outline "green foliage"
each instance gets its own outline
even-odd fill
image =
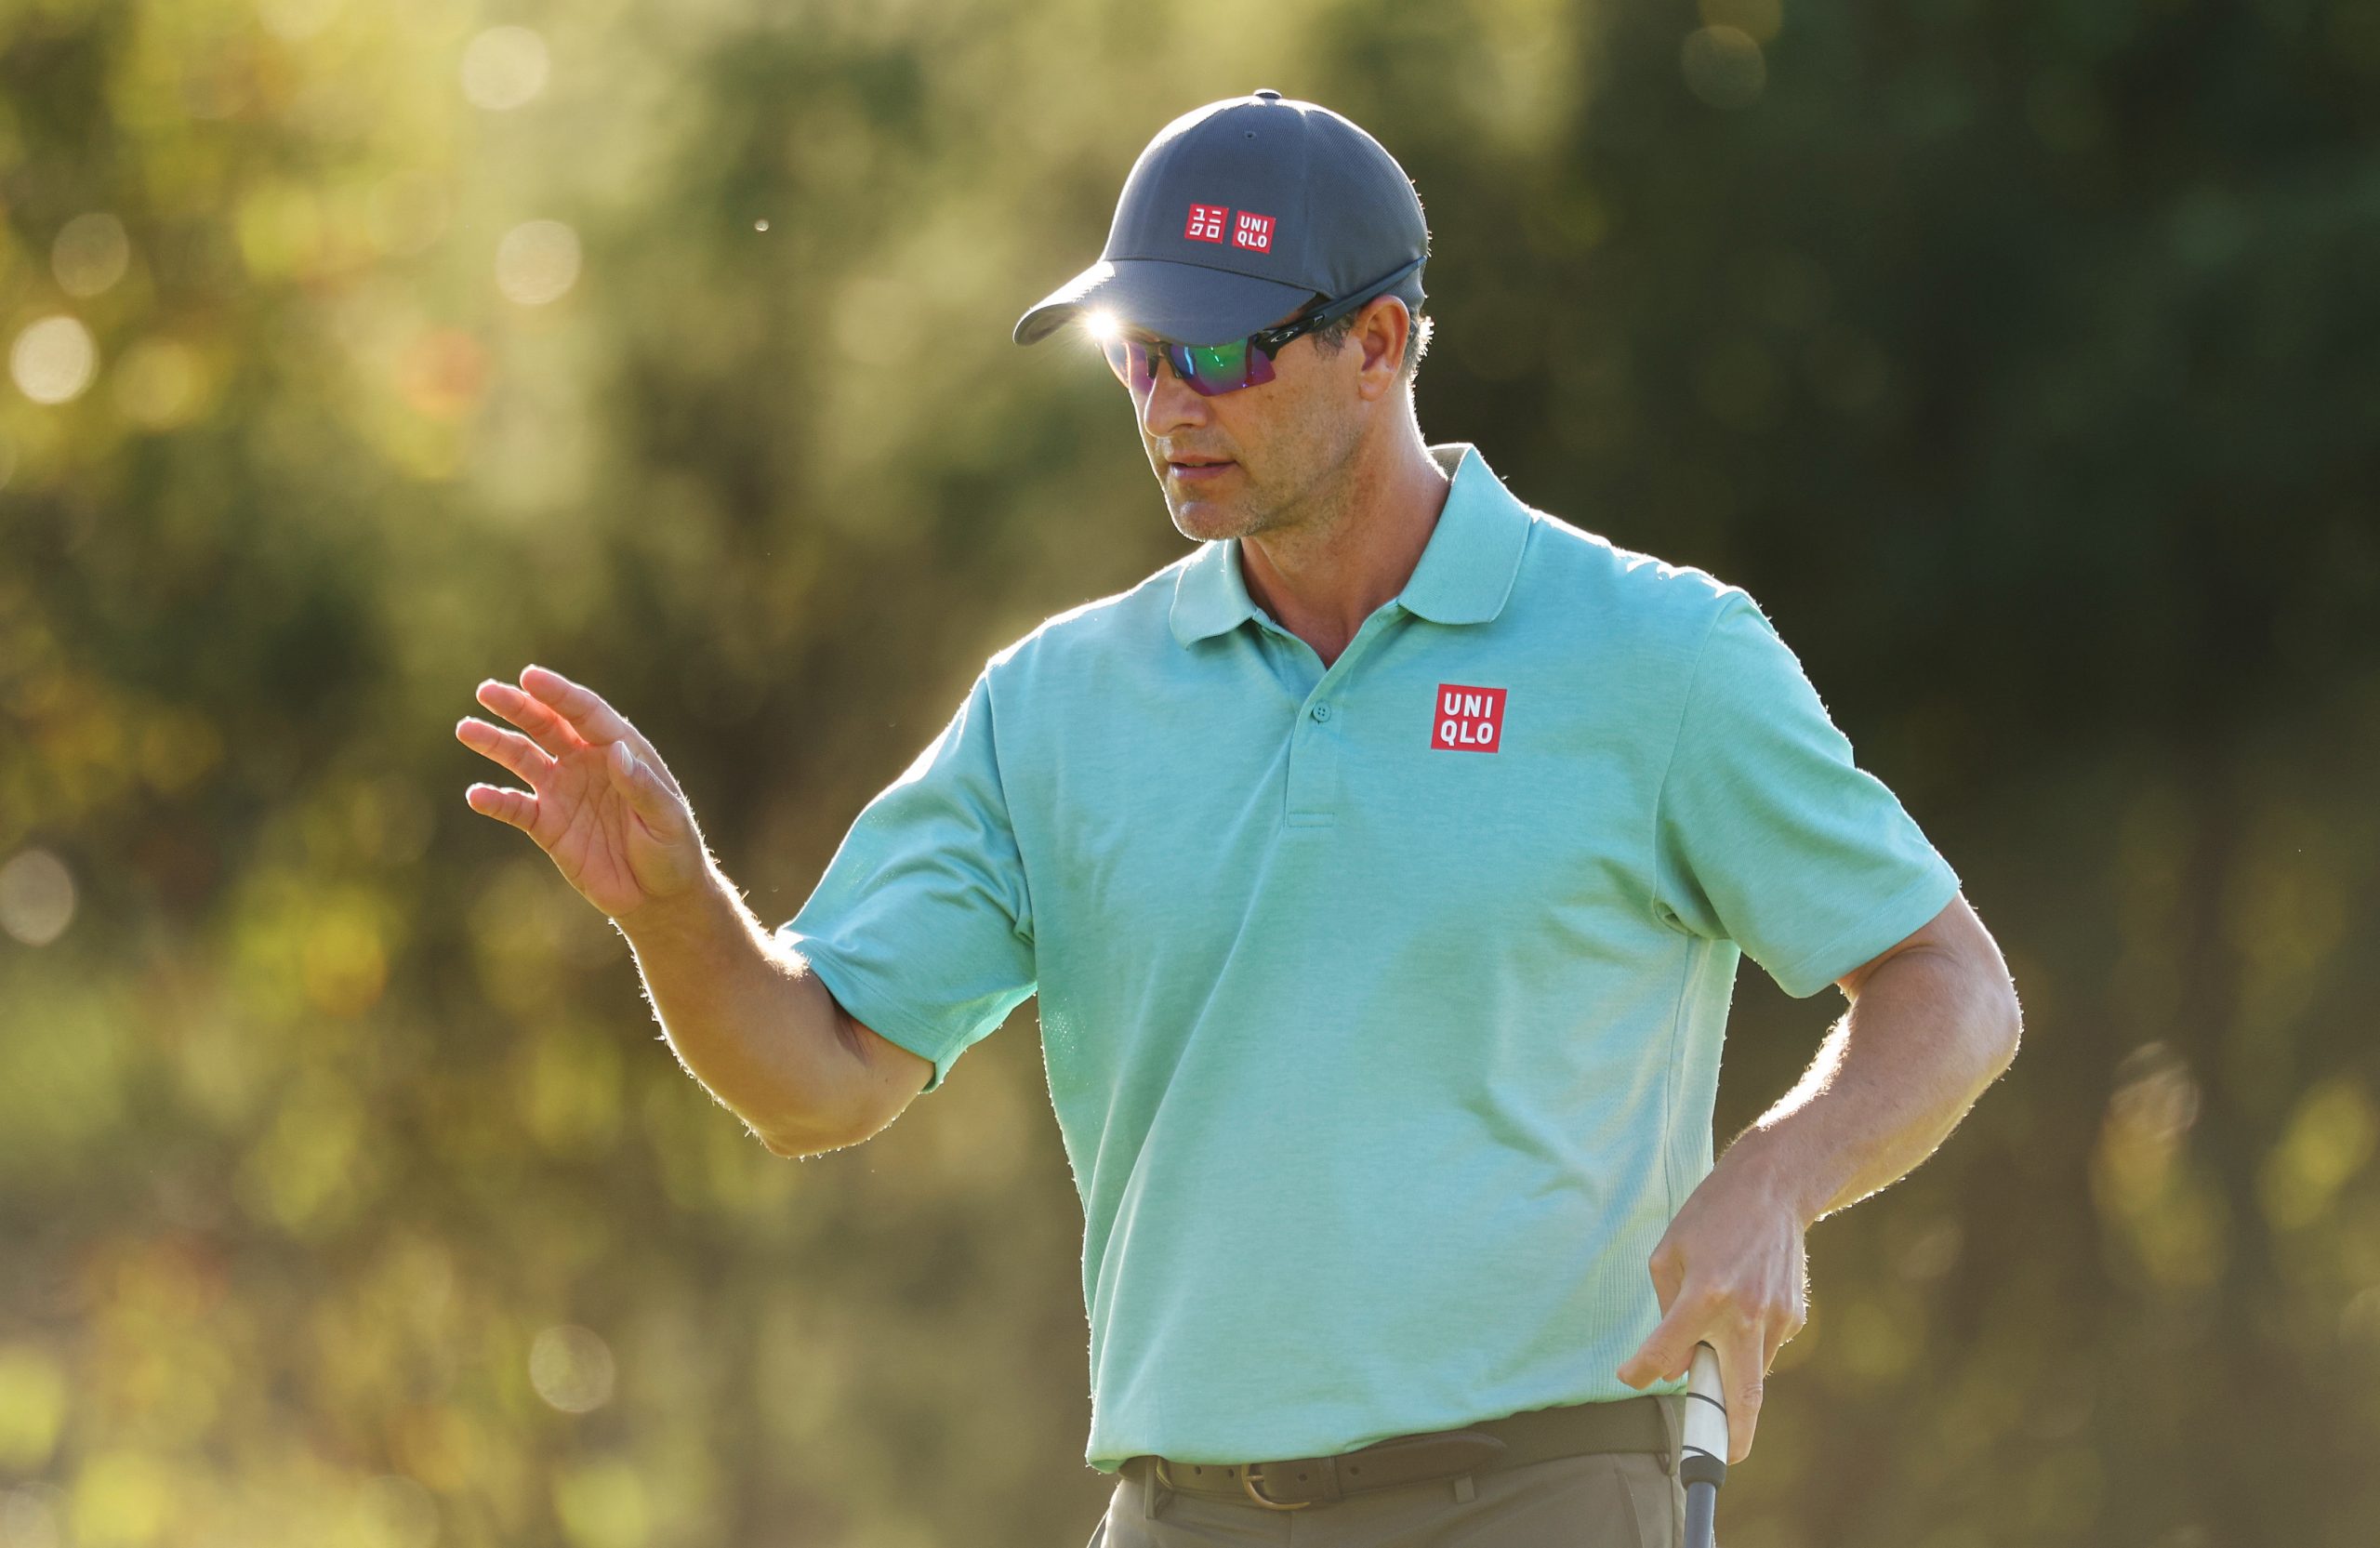
[[[1113,381],[1086,348],[1011,345],[1014,316],[1096,252],[1130,159],[1177,112],[1265,84],[1347,111],[1399,155],[1432,216],[1434,347],[1416,395],[1431,440],[1474,439],[1533,505],[1759,595],[1861,750],[1961,869],[2026,997],[2026,1050],[1935,1161],[1814,1235],[1814,1300],[1725,1509],[1737,1546],[2366,1543],[2380,1515],[2380,1178],[2374,1177],[2380,640],[2380,7],[2369,0],[1782,8],[1777,0],[1591,8],[1501,0],[1159,7],[732,0],[487,8],[461,0],[33,0],[0,10],[0,1541],[654,1545],[1079,1541],[1108,1489],[1086,1472],[1078,1217],[1026,1012],[879,1141],[798,1166],[772,1158],[659,1046],[624,946],[522,840],[463,805],[487,766],[451,737],[478,681],[541,661],[599,687],[663,748],[762,919],[790,916],[861,802],[909,761],[991,649],[1181,553]],[[1791,1084],[1823,1028],[1748,973],[1722,1095],[1722,1140]]]

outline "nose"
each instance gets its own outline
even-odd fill
[[[1144,432],[1154,438],[1161,438],[1177,426],[1193,426],[1204,423],[1210,414],[1204,398],[1187,386],[1173,371],[1170,361],[1160,353],[1153,363],[1153,381],[1149,393],[1137,404]]]

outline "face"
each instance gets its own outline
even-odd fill
[[[1201,542],[1260,534],[1299,523],[1329,505],[1314,498],[1353,456],[1379,391],[1365,385],[1373,309],[1400,305],[1386,298],[1368,304],[1335,355],[1322,351],[1311,334],[1296,337],[1273,359],[1274,379],[1210,397],[1200,396],[1161,362],[1148,397],[1134,401],[1144,446],[1179,532]]]

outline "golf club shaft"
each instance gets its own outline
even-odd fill
[[[1706,1342],[1696,1345],[1689,1370],[1683,1425],[1680,1475],[1686,1486],[1686,1504],[1684,1541],[1686,1548],[1715,1548],[1715,1498],[1725,1477],[1730,1445],[1723,1381],[1715,1349]]]
[[[1717,1486],[1705,1481],[1687,1486],[1684,1540],[1688,1548],[1712,1548],[1715,1539],[1715,1507]]]

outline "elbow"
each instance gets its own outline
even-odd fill
[[[799,1159],[808,1153],[798,1143],[771,1130],[754,1127],[753,1131],[762,1145],[772,1156],[781,1159]]]
[[[753,1131],[772,1156],[784,1159],[803,1159],[855,1145],[870,1136],[831,1135],[788,1127],[765,1127],[751,1124]]]
[[[1987,1074],[1986,1085],[2010,1068],[2020,1048],[2022,1036],[2022,1009],[2012,981],[2003,976],[1986,997],[1986,1010],[1977,1022],[1982,1029]]]

